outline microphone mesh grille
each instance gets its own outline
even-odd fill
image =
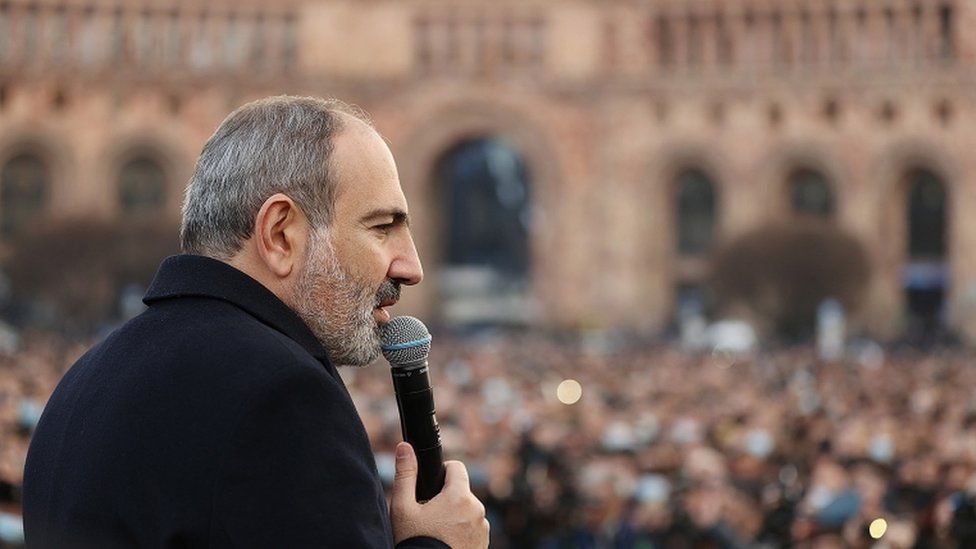
[[[381,347],[384,357],[393,365],[406,364],[426,359],[430,351],[431,345],[431,336],[425,325],[418,319],[408,316],[400,316],[394,318],[381,329]]]

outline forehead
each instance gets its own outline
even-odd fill
[[[380,135],[361,121],[345,114],[341,114],[344,118],[344,127],[335,138],[332,160],[337,182],[336,205],[336,215],[356,213],[360,210],[373,209],[381,207],[406,209],[406,201],[401,189],[394,159],[387,145]]]

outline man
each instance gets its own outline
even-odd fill
[[[275,96],[243,106],[228,117],[204,147],[186,192],[181,233],[184,255],[165,259],[145,297],[149,309],[95,346],[68,371],[51,398],[33,438],[25,470],[23,515],[29,547],[345,547],[485,547],[489,535],[483,507],[469,490],[466,470],[460,462],[448,462],[444,491],[424,505],[414,501],[417,461],[408,443],[397,447],[397,469],[389,512],[364,428],[334,365],[366,365],[379,353],[378,327],[391,318],[386,308],[397,302],[400,286],[420,283],[423,271],[409,230],[407,209],[392,154],[364,116],[339,101]]]

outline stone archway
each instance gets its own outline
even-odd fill
[[[3,236],[11,236],[16,230],[15,225],[21,226],[53,214],[56,208],[55,197],[64,176],[68,155],[63,146],[56,141],[39,132],[26,130],[11,132],[8,138],[0,140],[0,178],[4,179],[0,184],[7,188],[1,189],[3,217],[0,221]]]
[[[401,180],[411,205],[411,215],[420,221],[414,225],[415,237],[427,271],[424,292],[426,312],[447,322],[524,324],[535,319],[546,305],[549,289],[540,284],[552,270],[552,246],[546,243],[552,235],[539,221],[544,218],[548,221],[555,206],[552,196],[557,164],[541,125],[533,123],[530,116],[511,107],[478,101],[444,107],[429,116],[421,117],[397,154],[401,161]],[[507,295],[507,299],[519,301],[517,307],[501,307],[479,313],[452,304],[452,286],[457,280],[449,280],[452,259],[449,250],[451,224],[445,201],[446,184],[441,173],[445,161],[462,148],[479,143],[492,143],[516,156],[528,178],[527,186],[531,202],[525,222],[527,272],[523,291]],[[461,292],[469,290],[461,281]]]
[[[442,204],[442,262],[438,269],[445,319],[456,324],[481,323],[526,323],[531,313],[526,307],[531,277],[530,236],[532,217],[532,180],[521,154],[503,139],[487,135],[462,141],[444,153],[437,163],[434,186]]]
[[[877,313],[888,317],[891,335],[907,335],[912,332],[923,337],[952,325],[951,311],[956,287],[952,283],[959,265],[953,249],[956,205],[961,192],[956,187],[962,176],[953,169],[956,164],[938,148],[923,142],[912,140],[894,144],[880,158],[873,171],[878,175],[875,184],[880,207],[880,222],[878,272],[879,302],[885,307]],[[927,174],[941,191],[941,205],[936,224],[941,226],[941,254],[928,253],[912,238],[918,227],[912,227],[913,192],[918,190],[918,174]]]
[[[166,198],[167,181],[167,174],[153,153],[140,152],[132,155],[120,168],[116,184],[116,191],[120,210],[124,217],[133,219],[138,218],[154,217],[160,214]]]
[[[45,216],[51,190],[51,169],[41,156],[31,151],[22,151],[8,158],[0,167],[0,236],[6,239],[18,235]]]
[[[112,215],[121,215],[126,218],[149,217],[164,219],[175,218],[179,211],[182,201],[184,186],[194,165],[195,158],[187,156],[167,134],[161,134],[152,130],[131,129],[109,140],[98,162],[97,174],[107,182],[106,191],[114,198],[108,212]],[[134,211],[126,206],[127,197],[143,204]],[[135,189],[125,190],[127,182],[142,186],[142,190]],[[155,178],[157,182],[148,182],[145,178]],[[138,210],[151,207],[152,212]]]
[[[649,265],[654,260],[652,256],[667,257],[664,286],[669,304],[663,317],[664,323],[681,322],[690,311],[699,316],[712,313],[712,294],[709,281],[713,252],[728,235],[729,229],[729,199],[734,197],[727,187],[728,181],[734,179],[730,162],[713,147],[694,140],[681,140],[652,155],[649,173],[650,193],[640,197],[653,209],[646,212],[645,229],[650,238],[640,240],[646,244],[637,252],[647,256]],[[664,221],[656,226],[652,226],[655,216]]]
[[[828,210],[819,212],[822,217],[843,220],[848,206],[845,183],[851,179],[831,147],[818,142],[796,141],[775,146],[763,159],[757,171],[759,175],[761,194],[768,197],[767,209],[769,217],[766,221],[787,221],[797,215],[804,207],[804,202],[814,197],[805,197],[795,191],[805,189],[818,189],[818,194],[826,192],[826,196],[819,197],[824,203],[815,207]]]

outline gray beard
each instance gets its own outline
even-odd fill
[[[380,354],[380,329],[373,317],[372,311],[378,302],[377,296],[381,291],[360,285],[340,266],[328,233],[324,230],[313,229],[310,238],[304,271],[299,278],[295,291],[295,310],[323,346],[333,364],[363,367],[374,361]],[[324,257],[325,261],[314,259]]]

